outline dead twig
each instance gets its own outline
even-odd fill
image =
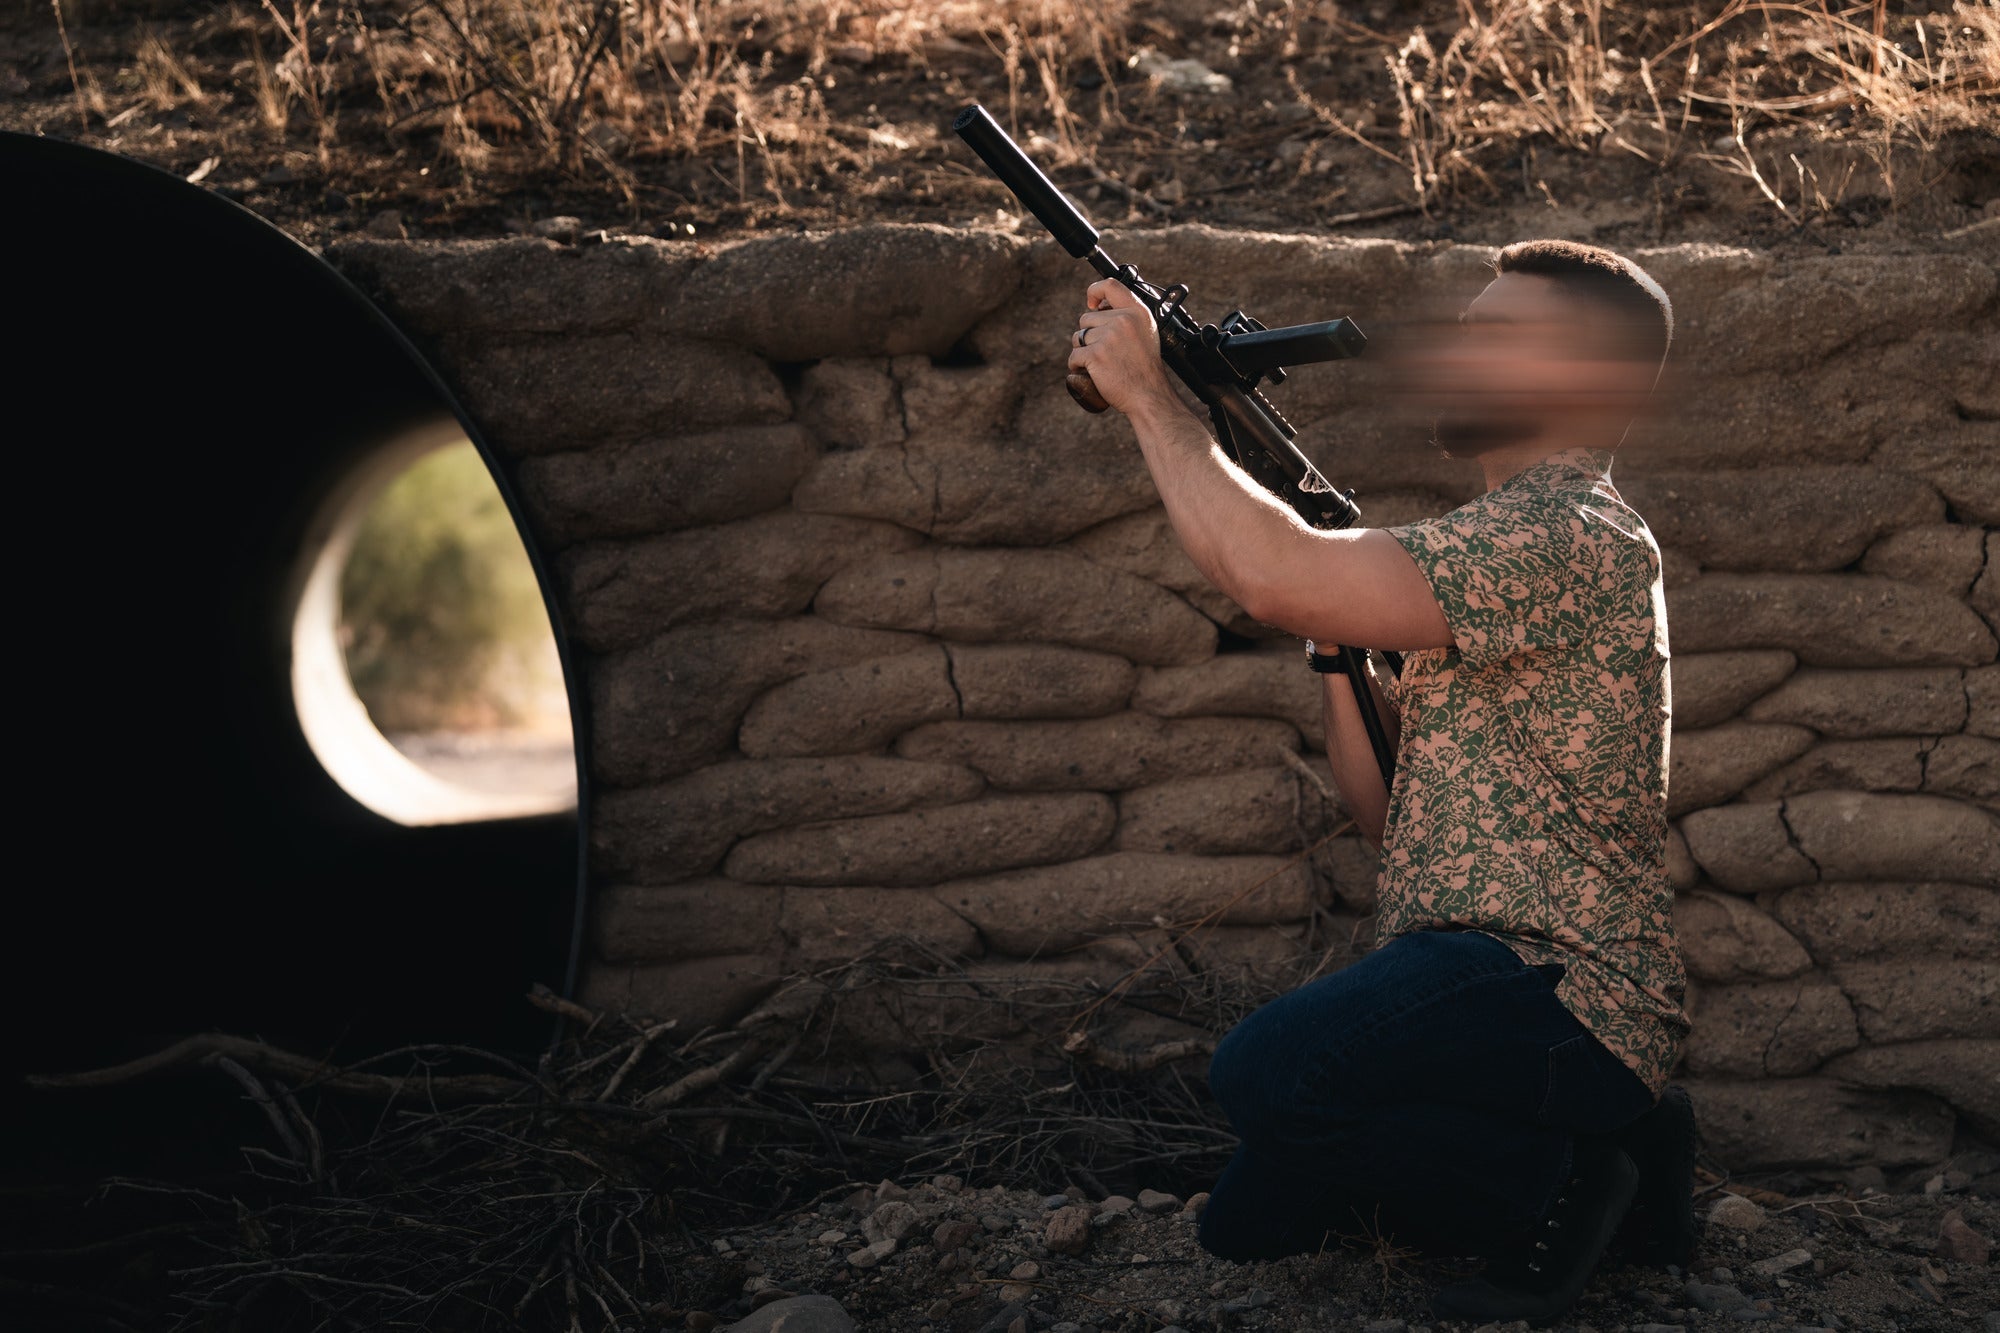
[[[336,1067],[256,1040],[211,1032],[182,1039],[159,1051],[118,1065],[74,1073],[28,1075],[25,1080],[29,1087],[44,1090],[107,1088],[225,1057],[247,1067],[289,1078],[300,1084],[358,1096],[398,1098],[414,1091],[433,1101],[487,1101],[515,1097],[534,1087],[534,1080],[482,1075],[388,1075]]]
[[[1072,1057],[1116,1072],[1133,1073],[1149,1071],[1176,1060],[1213,1054],[1217,1042],[1211,1036],[1192,1037],[1158,1043],[1140,1051],[1129,1051],[1103,1046],[1085,1031],[1074,1031],[1063,1041],[1063,1051]]]

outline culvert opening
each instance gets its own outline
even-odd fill
[[[301,730],[318,760],[343,790],[374,813],[408,827],[472,822],[571,812],[577,793],[574,745],[560,654],[530,559],[486,465],[456,419],[440,417],[395,434],[362,459],[327,500],[309,532],[292,620],[291,684]]]
[[[395,720],[378,700],[342,601],[371,508],[423,459],[452,452],[483,481],[488,531],[524,544],[544,629],[571,665],[562,626],[544,594],[549,574],[498,464],[437,374],[389,320],[321,259],[239,206],[149,166],[57,141],[0,132],[0,163],[24,206],[0,213],[0,260],[18,327],[10,378],[18,422],[35,422],[12,475],[32,544],[13,581],[16,664],[32,679],[9,734],[32,873],[9,899],[10,1011],[30,1015],[0,1059],[0,1135],[33,1148],[35,1174],[53,1181],[145,1172],[162,1162],[231,1163],[253,1129],[215,1113],[202,1071],[147,1081],[140,1102],[31,1090],[23,1075],[107,1068],[206,1032],[236,1033],[329,1060],[357,1059],[415,1042],[466,1043],[531,1059],[548,1043],[552,1020],[525,998],[537,983],[563,993],[572,982],[584,889],[581,693],[572,671],[559,672],[531,722],[471,716],[507,669],[496,666],[458,717]],[[361,738],[431,782],[421,808],[354,775],[298,680],[317,660]],[[448,754],[436,736],[517,733],[539,724],[549,753],[535,778],[487,791],[469,740]],[[460,588],[458,610],[488,599],[492,589]]]

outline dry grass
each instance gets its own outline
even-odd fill
[[[1328,0],[1103,0],[244,0],[174,30],[126,24],[118,43],[79,43],[56,128],[142,152],[140,126],[169,119],[163,140],[185,159],[292,160],[352,193],[415,163],[428,189],[466,201],[549,182],[618,199],[630,220],[680,214],[733,226],[835,222],[875,209],[903,216],[939,208],[964,216],[1007,203],[942,130],[952,104],[978,95],[1066,187],[1127,202],[1136,221],[1206,214],[1214,196],[1252,188],[1322,222],[1548,193],[1538,162],[1623,155],[1665,176],[1702,172],[1739,181],[1788,223],[1832,215],[1861,184],[1876,188],[1952,132],[2000,127],[2000,10],[1976,0],[1920,15],[1878,0],[1709,0],[1661,7],[1590,0],[1432,0],[1421,8],[1357,7]],[[193,104],[218,125],[238,105],[262,143],[190,146],[170,118]],[[1227,71],[1236,87],[1220,98],[1161,87],[1161,63],[1185,57]],[[1385,176],[1389,192],[1351,185],[1358,163]],[[1830,142],[1846,152],[1826,162],[1812,148]]]
[[[1117,23],[1123,3],[1088,7],[1059,0],[1021,0],[1000,4],[818,0],[780,5],[767,0],[667,0],[635,6],[608,0],[418,0],[370,26],[363,48],[386,132],[403,137],[437,132],[444,154],[466,171],[479,172],[507,141],[525,141],[553,171],[600,173],[630,196],[635,164],[663,158],[701,159],[742,204],[757,198],[783,210],[790,192],[835,170],[865,173],[915,145],[895,128],[840,122],[830,113],[823,88],[837,84],[836,66],[925,61],[932,55],[987,51],[1008,73],[1011,104],[1033,99],[1055,111],[1055,132],[1074,153],[1083,129],[1061,95],[1078,48],[1107,74],[1118,56]]]
[[[150,1192],[173,1202],[171,1284],[177,1327],[308,1327],[337,1307],[350,1328],[645,1327],[662,1310],[689,1303],[684,1257],[722,1227],[755,1224],[861,1182],[942,1174],[1049,1190],[1080,1182],[1100,1196],[1183,1173],[1213,1175],[1234,1145],[1225,1123],[1184,1068],[1117,1069],[1057,1054],[1046,1040],[1090,993],[1071,986],[980,984],[949,963],[919,964],[894,940],[870,956],[795,978],[737,1024],[707,1031],[595,1012],[539,991],[535,1002],[569,1020],[566,1037],[537,1060],[454,1046],[414,1046],[341,1067],[240,1037],[202,1034],[122,1067],[30,1081],[114,1098],[169,1070],[208,1071],[216,1098],[244,1098],[261,1113],[264,1133],[242,1149],[246,1172],[238,1181],[106,1180],[103,1193]],[[928,1069],[921,1081],[885,1090],[845,1057],[838,1019],[872,991],[958,990],[960,1012],[1016,1011],[1044,1032],[1039,1044],[936,1029],[910,1054]],[[1244,1011],[1269,994],[1236,978],[1141,966],[1144,978],[1115,992],[1135,1012]],[[1387,1282],[1409,1255],[1383,1237],[1365,1241]]]
[[[1441,46],[1429,28],[1418,28],[1400,39],[1378,33],[1398,109],[1398,136],[1416,202],[1425,207],[1475,185],[1490,191],[1492,165],[1531,142],[1586,152],[1609,143],[1669,169],[1694,144],[1725,139],[1729,152],[1695,154],[1749,177],[1781,212],[1792,215],[1747,148],[1757,131],[1809,129],[1926,148],[1951,129],[1993,128],[2000,91],[2000,11],[1972,0],[1956,0],[1949,14],[1888,20],[1886,0],[1836,10],[1831,4],[1730,0],[1706,15],[1703,7],[1620,6],[1595,0],[1457,0],[1458,23]],[[1313,105],[1324,124],[1355,135],[1323,106]],[[1818,203],[1831,206],[1818,182]]]
[[[145,105],[158,112],[171,112],[186,103],[201,104],[205,99],[205,93],[198,79],[188,66],[156,33],[148,32],[140,40],[136,49],[136,69]]]

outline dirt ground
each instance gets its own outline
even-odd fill
[[[705,1294],[695,1309],[660,1313],[698,1332],[793,1293],[833,1296],[863,1329],[883,1333],[1088,1333],[1092,1330],[1241,1329],[1288,1333],[1347,1328],[1372,1333],[1445,1333],[1468,1325],[1431,1318],[1427,1299],[1438,1285],[1477,1268],[1476,1261],[1425,1258],[1358,1236],[1312,1256],[1249,1264],[1218,1261],[1198,1246],[1195,1221],[1205,1195],[1184,1202],[1166,1194],[1098,1200],[966,1187],[954,1175],[906,1185],[885,1181],[754,1230],[726,1233],[686,1269],[689,1285]],[[2000,1327],[2000,1270],[1966,1249],[1965,1228],[1989,1237],[2000,1224],[1994,1193],[2000,1156],[1968,1157],[1910,1191],[1772,1196],[1765,1206],[1711,1188],[1696,1203],[1703,1234],[1691,1272],[1603,1265],[1562,1328],[1582,1333],[1647,1333],[1766,1324],[1774,1330],[1993,1330]],[[1064,1209],[1089,1213],[1066,1228],[1087,1238],[1080,1253],[1054,1251],[1044,1240]]]

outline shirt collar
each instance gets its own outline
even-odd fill
[[[1592,447],[1574,447],[1550,455],[1544,462],[1551,465],[1566,466],[1589,472],[1601,477],[1608,475],[1613,462],[1614,455],[1612,450]]]
[[[1501,485],[1507,485],[1522,481],[1551,481],[1566,473],[1581,474],[1598,483],[1607,483],[1614,456],[1610,449],[1586,447],[1572,447],[1551,454],[1523,468]]]

